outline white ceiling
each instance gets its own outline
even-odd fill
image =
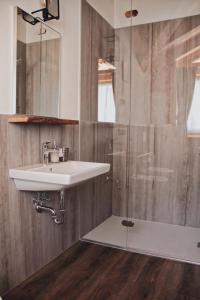
[[[114,27],[115,27],[115,19],[114,21],[115,15],[115,8],[114,10],[115,4],[115,0],[87,0],[88,3],[101,15]]]
[[[142,24],[155,22],[172,19],[195,15],[200,14],[200,0],[100,0],[87,0],[113,27],[118,28]],[[138,9],[139,14],[136,18],[132,18],[128,19],[124,15],[126,11],[132,9]]]

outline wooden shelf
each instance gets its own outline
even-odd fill
[[[78,125],[80,121],[76,120],[72,120],[62,119],[50,117],[37,116],[27,115],[13,115],[8,118],[8,122],[10,123],[25,124],[39,124],[58,125]]]
[[[187,138],[200,138],[200,134],[189,134],[188,133]]]

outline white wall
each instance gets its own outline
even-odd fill
[[[14,72],[13,68],[14,64],[13,57],[13,50],[16,45],[14,42],[13,37],[15,34],[16,28],[14,28],[14,12],[13,7],[17,5],[22,6],[28,10],[34,9],[37,1],[32,0],[32,1],[28,0],[24,1],[16,0],[1,0],[0,15],[0,46],[1,44],[0,51],[0,114],[9,114],[14,112],[13,91],[13,72]]]
[[[62,41],[62,58],[61,65],[62,63],[61,82],[61,112],[60,116],[63,118],[79,119],[80,99],[80,67],[81,63],[80,59],[81,53],[81,0],[62,0],[61,5],[61,23],[62,27],[58,28],[63,34]]]
[[[107,22],[111,24],[110,25],[114,27],[115,26],[114,13],[114,1],[116,0],[87,0],[88,3],[101,15],[102,15]],[[125,1],[123,0],[122,0],[120,1]]]
[[[24,21],[22,17],[18,15],[17,18],[17,40],[22,42],[25,43],[26,43],[26,39],[27,31],[26,26],[27,28],[26,24],[28,24],[28,23]]]
[[[61,19],[58,21],[49,21],[49,25],[53,27],[62,33],[62,51],[61,76],[62,80],[61,85],[61,102],[60,117],[66,118],[77,119],[79,116],[80,81],[80,41],[81,19],[81,0],[61,0]],[[1,0],[0,17],[0,98],[0,114],[10,114],[15,113],[13,81],[14,66],[16,62],[14,60],[14,50],[16,47],[15,41],[16,33],[14,7],[18,6],[27,11],[30,12],[40,7],[40,0]]]
[[[155,22],[171,19],[179,18],[193,15],[200,14],[200,0],[100,0],[87,0],[88,3],[101,15],[115,28],[127,27],[132,25],[136,25]],[[126,10],[136,9],[139,11],[139,15],[135,18],[127,19],[125,15]]]
[[[115,28],[126,27],[132,25],[136,25],[155,22],[179,18],[189,16],[200,14],[200,0],[131,0],[115,0]],[[126,11],[133,9],[137,9],[139,13],[136,18],[127,19],[124,15]]]

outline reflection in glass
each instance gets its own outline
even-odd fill
[[[98,63],[98,121],[101,122],[110,122],[114,123],[116,120],[116,112],[114,96],[113,85],[113,73],[115,69],[115,67],[109,62],[105,60],[99,58]]]
[[[200,134],[200,120],[199,116],[200,110],[200,77],[196,77],[194,91],[192,102],[188,118],[187,123],[187,132],[190,134]]]
[[[30,16],[30,22],[27,22],[28,14],[18,8],[17,13],[17,51],[16,72],[17,70],[16,79],[16,114],[26,114],[40,116],[55,117],[59,117],[60,78],[60,34],[37,20],[34,24],[34,17]],[[23,19],[24,12],[26,15],[26,20]]]

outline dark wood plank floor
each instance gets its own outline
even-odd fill
[[[170,261],[163,259],[136,254],[106,247],[82,242],[79,242],[36,274],[19,286],[7,294],[3,299],[8,300],[58,300],[62,299],[69,300],[78,299],[83,300],[87,299],[94,300],[168,300],[200,300],[200,267],[188,264]]]

